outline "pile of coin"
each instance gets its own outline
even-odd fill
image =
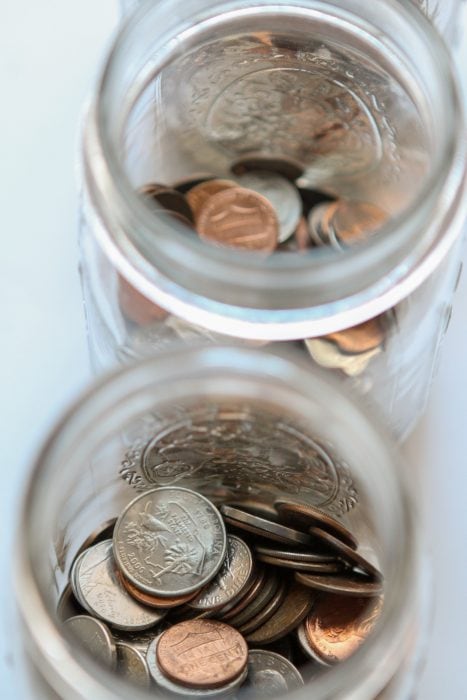
[[[322,665],[330,665],[349,657],[365,639],[378,619],[383,599],[383,578],[374,565],[359,552],[356,538],[339,520],[307,504],[282,498],[271,505],[247,500],[216,506],[200,493],[180,487],[162,487],[140,494],[124,509],[113,526],[106,526],[91,545],[88,540],[71,567],[70,584],[62,597],[58,613],[71,637],[80,642],[93,656],[133,682],[149,688],[152,684],[175,695],[214,697],[235,693],[240,687],[246,694],[282,694],[303,684],[302,673],[308,680]]]

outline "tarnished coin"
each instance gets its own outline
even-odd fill
[[[269,157],[258,154],[254,155],[246,156],[235,162],[231,167],[231,171],[237,175],[242,175],[251,171],[266,171],[278,174],[293,182],[303,174],[303,169],[301,165],[292,159],[281,157]]]
[[[163,673],[159,666],[157,659],[157,649],[161,634],[149,645],[147,656],[147,663],[152,678],[157,686],[177,696],[191,697],[200,699],[221,697],[233,694],[243,683],[247,676],[247,665],[239,676],[226,685],[215,688],[197,688],[184,686],[173,682]]]
[[[171,598],[198,590],[212,579],[221,568],[225,555],[227,538],[224,524],[219,512],[211,502],[199,493],[178,487],[163,487],[141,494],[128,505],[117,520],[114,533],[114,555],[124,576],[141,590],[153,595]]]
[[[205,239],[218,245],[262,252],[271,252],[276,248],[279,231],[279,224],[274,208],[266,198],[256,192],[240,187],[233,187],[225,190],[209,198],[200,212],[197,223],[200,236]]]
[[[279,549],[274,547],[261,544],[255,544],[255,552],[260,555],[264,555],[292,561],[307,563],[334,563],[336,559],[335,555],[327,553],[317,553],[295,549]]]
[[[246,543],[234,535],[228,535],[226,555],[222,566],[215,578],[203,589],[197,597],[190,601],[189,606],[194,609],[199,611],[219,609],[238,599],[251,583],[253,575],[253,560],[251,552]]]
[[[248,648],[242,635],[230,626],[218,621],[204,620],[190,620],[173,626],[161,635],[156,651],[158,664],[161,670],[169,679],[178,684],[194,688],[214,688],[224,686],[238,678],[247,666]]]
[[[313,589],[330,593],[340,594],[344,594],[348,596],[365,597],[372,597],[381,595],[383,591],[383,585],[380,580],[376,580],[365,575],[352,572],[340,575],[315,575],[307,573],[296,572],[295,577],[297,581],[306,586]]]
[[[369,202],[344,200],[339,200],[339,203],[335,210],[330,223],[336,239],[340,244],[351,245],[366,240],[381,227],[388,219],[388,214],[377,206]]]
[[[349,354],[358,354],[365,353],[380,347],[384,343],[385,335],[381,316],[379,316],[357,325],[343,330],[328,334],[324,338],[336,344],[342,352]]]
[[[287,591],[287,586],[285,581],[279,581],[279,586],[267,605],[263,606],[256,615],[239,627],[240,632],[244,635],[248,635],[269,620],[279,608],[285,598]]]
[[[86,615],[80,615],[67,619],[64,624],[65,628],[69,630],[83,648],[85,648],[95,659],[109,667],[114,668],[116,660],[116,650],[114,641],[110,632],[106,625],[101,621]]]
[[[307,349],[313,360],[323,367],[341,370],[350,377],[358,376],[364,372],[373,358],[381,352],[381,347],[356,355],[343,354],[340,350],[334,343],[322,338],[311,338],[304,341]]]
[[[260,554],[258,552],[257,557],[259,561],[281,568],[289,569],[301,572],[307,572],[319,574],[332,574],[340,572],[344,568],[342,562],[336,559],[331,562],[306,562],[287,559]]]
[[[291,583],[282,602],[271,617],[264,624],[246,636],[247,643],[260,644],[270,644],[285,636],[295,629],[304,619],[312,607],[315,597],[308,588],[296,583]]]
[[[297,627],[296,632],[297,640],[300,648],[306,657],[315,661],[321,666],[329,666],[321,657],[317,655],[315,651],[311,646],[308,639],[306,631],[305,622],[303,622]]]
[[[258,193],[267,199],[272,205],[276,213],[279,223],[279,231],[278,240],[281,244],[288,239],[294,232],[298,224],[302,211],[302,203],[296,187],[285,178],[278,174],[266,171],[253,171],[245,174],[238,178],[238,183],[243,187]]]
[[[270,696],[282,695],[304,685],[301,675],[292,663],[279,654],[270,651],[262,650],[250,650],[248,657],[248,674],[245,686],[246,691],[253,690],[256,695],[272,697]]]
[[[297,529],[303,529],[307,531],[309,527],[314,526],[320,527],[329,532],[352,548],[357,549],[358,543],[356,539],[348,529],[340,521],[323,511],[309,504],[299,502],[286,499],[277,499],[274,504],[283,523]]]
[[[335,537],[330,533],[318,527],[311,527],[309,531],[311,536],[324,545],[329,549],[333,550],[337,553],[339,557],[352,566],[358,568],[369,576],[377,580],[382,580],[382,576],[378,569],[357,551],[350,547],[340,540]]]
[[[228,623],[235,627],[240,627],[252,619],[267,606],[277,593],[279,589],[280,585],[279,579],[276,573],[272,570],[265,570],[265,579],[261,587],[258,591],[255,597],[244,606],[233,616],[228,616]]]
[[[264,568],[256,569],[256,576],[247,590],[237,602],[236,600],[233,607],[228,606],[227,610],[222,609],[219,611],[217,616],[221,619],[227,621],[234,618],[242,612],[251,603],[255,600],[258,594],[262,589],[266,579],[266,571]]]
[[[187,200],[191,207],[196,221],[198,220],[201,211],[208,200],[214,195],[227,189],[238,186],[233,180],[221,179],[212,179],[196,185],[187,192],[186,196]]]
[[[181,221],[185,221],[189,225],[195,221],[192,209],[186,198],[181,192],[163,185],[155,184],[148,184],[141,188],[140,192],[150,201],[152,200],[155,204],[160,205],[162,208],[179,216]]]
[[[78,560],[79,564],[75,574],[80,601],[89,613],[105,621],[113,627],[125,630],[137,630],[150,628],[158,623],[166,612],[145,607],[132,598],[122,585],[114,559],[112,549],[112,541],[106,540],[86,550]]]
[[[149,688],[151,683],[151,678],[145,658],[142,653],[133,646],[123,643],[117,643],[116,647],[117,653],[117,670],[118,674],[129,682],[144,688]]]
[[[308,535],[280,524],[252,514],[245,511],[237,507],[230,506],[223,504],[220,509],[223,516],[226,522],[233,526],[274,541],[287,544],[299,544],[312,545],[312,538]]]
[[[144,605],[153,608],[169,609],[183,605],[199,594],[199,590],[185,595],[172,598],[168,598],[160,596],[155,596],[142,591],[129,581],[127,581],[120,571],[118,572],[121,583],[130,595],[139,602]]]
[[[315,654],[328,664],[332,664],[344,660],[354,653],[366,639],[376,624],[382,609],[383,601],[382,597],[374,599],[362,598],[351,598],[347,596],[322,595],[318,599],[306,620],[305,627],[308,641]]]

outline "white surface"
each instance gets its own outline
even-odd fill
[[[52,422],[87,380],[89,373],[77,264],[77,198],[74,168],[78,124],[81,107],[107,40],[118,16],[115,0],[82,0],[78,2],[5,0],[1,7],[0,33],[2,104],[0,111],[0,209],[3,225],[0,284],[2,330],[0,366],[3,483],[1,490],[0,553],[1,559],[0,700],[23,700],[13,684],[11,645],[12,594],[8,583],[15,504],[29,462]],[[467,569],[466,565],[467,515],[465,496],[467,489],[467,318],[467,278],[465,274],[457,294],[453,318],[427,416],[405,449],[413,468],[417,472],[425,526],[432,549],[437,585],[434,630],[419,696],[423,700],[456,699],[465,697],[467,602]]]

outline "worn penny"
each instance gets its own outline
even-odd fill
[[[257,614],[242,625],[239,628],[243,635],[248,635],[262,625],[271,618],[281,605],[287,593],[287,585],[285,581],[279,581],[279,586],[272,597],[267,604],[262,607]]]
[[[191,207],[196,221],[198,220],[200,213],[207,201],[214,195],[227,189],[238,186],[233,180],[223,179],[212,179],[196,185],[189,190],[186,195],[187,200]]]
[[[226,610],[223,607],[218,614],[223,620],[229,620],[234,618],[250,604],[255,599],[262,588],[266,579],[266,570],[263,568],[256,569],[256,573],[254,578],[248,589],[234,605]]]
[[[267,645],[276,641],[287,635],[301,623],[311,609],[315,597],[307,587],[296,583],[291,583],[282,602],[275,612],[265,623],[251,633],[246,635],[247,642],[260,645],[263,644]]]
[[[381,317],[377,317],[352,327],[323,336],[323,337],[337,345],[341,351],[350,354],[356,354],[365,353],[379,347],[384,343],[385,335]]]
[[[269,568],[265,570],[265,578],[255,596],[233,616],[228,617],[228,623],[235,627],[240,627],[256,616],[273,598],[279,589],[280,584],[278,574],[273,570]]]

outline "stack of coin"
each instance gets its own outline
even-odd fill
[[[159,688],[179,696],[216,697],[234,693],[241,687],[248,695],[277,694],[304,684],[299,670],[306,659],[314,668],[339,662],[355,651],[375,625],[382,605],[382,577],[374,565],[358,551],[358,543],[352,533],[337,519],[308,504],[281,498],[270,504],[247,500],[216,506],[200,493],[180,487],[166,487],[149,491],[135,498],[116,519],[111,539],[103,539],[113,527],[108,524],[78,554],[71,569],[70,584],[59,605],[59,614],[70,634],[103,663],[131,681],[147,688],[154,682]]]

